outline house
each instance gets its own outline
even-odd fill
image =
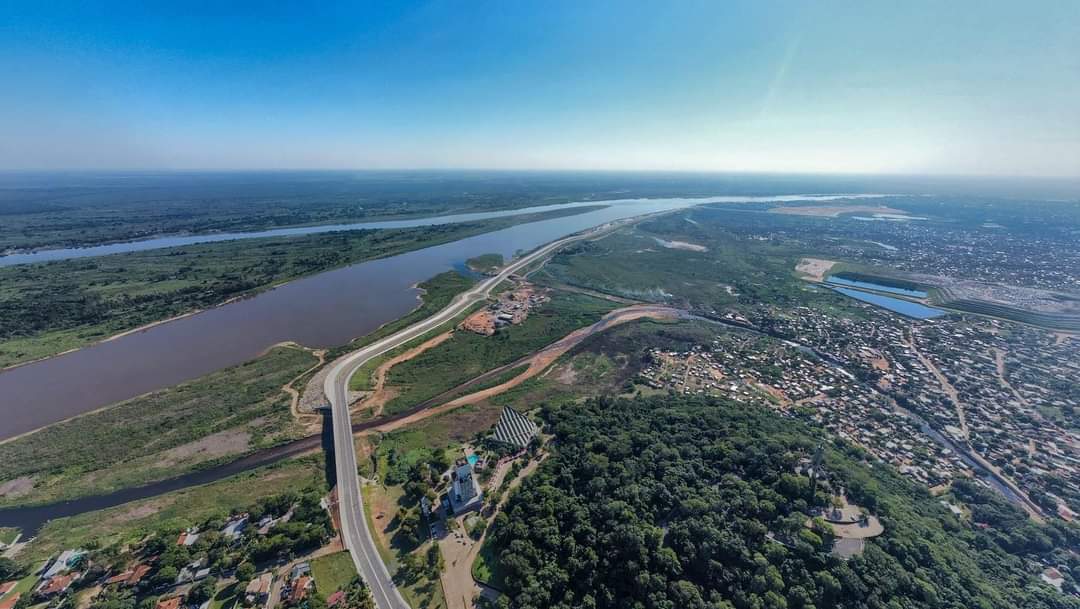
[[[21,593],[16,593],[7,598],[0,602],[0,609],[13,609],[17,602],[18,602],[22,595]]]
[[[310,563],[305,561],[294,565],[290,572],[290,579],[295,580],[302,576],[310,575],[311,571]]]
[[[306,575],[302,575],[293,582],[288,598],[290,605],[294,605],[306,598],[309,590],[312,586],[313,582],[310,576]]]
[[[250,582],[245,589],[245,599],[248,605],[254,604],[263,605],[268,599],[273,577],[272,572],[264,572],[258,577]]]
[[[150,570],[150,566],[145,564],[139,564],[134,567],[111,577],[106,580],[106,585],[110,585],[114,584],[124,586],[136,586]]]
[[[155,609],[180,609],[182,598],[183,597],[178,596],[165,599],[159,600],[156,605]]]
[[[59,555],[40,577],[44,580],[48,580],[62,573],[69,571],[86,554],[86,550],[66,550]]]
[[[455,469],[452,473],[452,482],[449,494],[450,503],[454,514],[461,514],[474,509],[478,509],[482,501],[481,491],[473,474],[472,464],[466,461]]]
[[[233,540],[239,538],[242,533],[246,528],[248,521],[248,514],[243,514],[230,520],[225,526],[222,531],[223,536],[228,539]]]
[[[74,573],[63,575],[58,575],[44,581],[37,589],[37,593],[40,597],[47,598],[60,594],[66,591],[80,574]]]
[[[191,546],[196,543],[200,536],[198,529],[192,528],[181,533],[178,538],[177,545],[184,546]]]
[[[342,602],[345,598],[345,592],[341,590],[335,592],[328,597],[326,602],[328,609],[336,606]]]
[[[1040,576],[1041,580],[1046,583],[1061,591],[1063,585],[1065,580],[1063,576],[1058,569],[1050,567],[1043,571]]]
[[[176,580],[176,584],[179,585],[185,583],[193,582],[200,578],[196,575],[206,570],[206,574],[202,576],[204,577],[209,574],[209,570],[203,568],[204,559],[199,559],[189,564],[184,566],[179,573]]]

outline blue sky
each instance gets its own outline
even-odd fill
[[[1037,175],[1080,175],[1080,2],[918,2],[623,2],[231,3],[121,3],[7,2],[0,6],[0,168],[538,168]]]

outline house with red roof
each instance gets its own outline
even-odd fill
[[[42,597],[48,598],[62,593],[67,590],[80,574],[76,573],[70,573],[68,574],[55,576],[41,584],[37,590],[37,594]]]
[[[168,599],[159,600],[156,606],[156,609],[179,609],[182,601],[182,597],[177,596],[177,597],[168,598]]]
[[[334,607],[342,602],[345,598],[345,591],[339,590],[332,594],[328,597],[326,602],[328,608]]]
[[[0,602],[0,609],[12,609],[21,597],[23,593],[15,593]]]

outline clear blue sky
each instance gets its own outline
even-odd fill
[[[729,1],[503,2],[275,3],[183,2],[172,8],[153,8],[154,2],[5,2],[0,5],[0,168],[577,168],[746,171],[950,173],[1077,176],[1080,172],[1080,1],[733,2]]]

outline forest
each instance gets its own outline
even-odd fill
[[[1080,537],[1073,525],[1036,526],[1003,500],[974,484],[957,484],[955,499],[971,503],[973,520],[957,519],[926,491],[884,467],[871,465],[862,450],[838,440],[823,443],[822,483],[816,488],[798,467],[810,461],[822,434],[793,420],[735,403],[710,399],[665,395],[634,399],[598,398],[570,406],[541,408],[546,430],[555,436],[553,453],[512,497],[493,525],[486,550],[497,557],[498,580],[506,595],[498,604],[522,608],[634,608],[650,609],[999,608],[1052,609],[1080,607],[1080,602],[1038,582],[1037,562],[1054,548],[1075,548]],[[886,533],[867,542],[864,552],[845,561],[830,552],[834,538],[828,525],[810,516],[830,499],[826,490],[844,488],[849,498],[880,518]],[[1076,562],[1062,550],[1050,558],[1069,561],[1070,571]]]

